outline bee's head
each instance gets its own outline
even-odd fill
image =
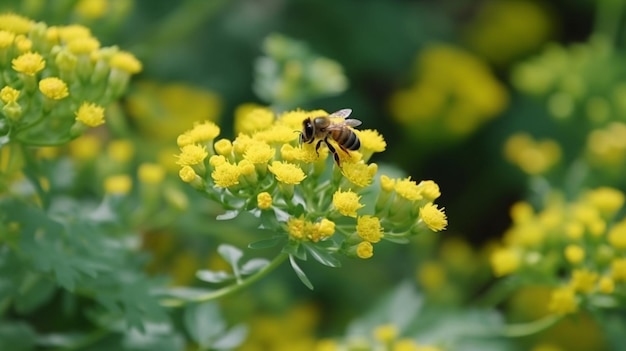
[[[306,118],[302,123],[303,123],[303,127],[301,132],[300,133],[300,143],[305,142],[309,142],[313,140],[314,138],[314,128],[312,122],[310,118]]]

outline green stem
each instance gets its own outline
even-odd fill
[[[190,303],[202,303],[218,299],[238,292],[249,286],[262,278],[282,264],[289,256],[289,254],[283,252],[274,258],[269,264],[252,275],[249,276],[237,283],[212,292],[197,296],[190,299],[172,298],[161,300],[161,305],[167,307],[180,307]]]
[[[27,146],[20,144],[22,153],[27,167],[24,168],[24,172],[27,177],[33,185],[41,201],[42,205],[44,209],[48,208],[49,204],[49,198],[41,183],[39,178],[40,174],[40,164],[38,164],[31,150],[27,150]]]

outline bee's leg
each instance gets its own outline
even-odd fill
[[[325,139],[324,140],[329,150],[333,155],[333,157],[338,167],[340,167],[340,159],[338,154],[335,148]]]
[[[315,149],[317,155],[319,158],[319,151],[318,151],[321,146],[322,142],[326,142],[327,146],[328,144],[328,142],[324,139],[320,139],[317,143]],[[330,149],[330,146],[329,147]]]

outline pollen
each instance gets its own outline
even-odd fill
[[[368,215],[358,217],[356,226],[357,234],[364,240],[372,243],[376,243],[380,241],[384,235],[382,226],[381,226],[379,218]]]
[[[69,95],[67,84],[62,80],[58,78],[54,77],[43,78],[39,83],[39,90],[47,97],[53,100],[61,100]]]
[[[339,212],[341,214],[345,216],[354,217],[358,216],[356,211],[365,206],[359,202],[361,197],[357,194],[349,190],[344,192],[338,189],[333,195],[332,201],[334,206]]]
[[[306,176],[300,167],[294,164],[278,161],[273,161],[271,165],[267,167],[275,176],[278,181],[285,184],[299,184]]]
[[[431,230],[436,232],[441,231],[445,229],[448,223],[447,218],[444,212],[444,209],[438,209],[437,206],[432,203],[428,203],[420,208],[420,212],[419,214],[420,218]]]
[[[105,123],[104,116],[104,108],[96,104],[92,103],[84,102],[79,108],[76,114],[76,120],[90,127],[95,127]]]
[[[189,165],[189,166],[196,165],[202,163],[208,154],[206,147],[194,144],[190,144],[185,146],[181,148],[181,153],[177,156],[178,158],[177,164],[182,166]]]
[[[45,68],[46,63],[42,56],[38,53],[28,52],[23,54],[12,60],[12,66],[15,71],[22,73],[29,76],[33,76]]]

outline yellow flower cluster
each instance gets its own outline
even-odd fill
[[[546,172],[560,161],[561,157],[561,149],[557,142],[553,140],[548,140],[536,141],[529,135],[525,133],[517,133],[512,136],[506,141],[504,153],[508,161],[516,165],[527,174],[532,175],[542,174]]]
[[[555,314],[564,314],[576,312],[582,300],[591,303],[587,296],[600,295],[607,300],[624,294],[626,287],[626,218],[618,219],[617,215],[624,205],[625,195],[619,190],[607,187],[601,187],[585,192],[573,201],[568,202],[558,193],[550,194],[544,208],[537,212],[527,202],[521,202],[514,205],[511,210],[513,225],[506,232],[501,246],[493,250],[491,257],[491,264],[495,275],[499,277],[516,274],[544,275],[544,280],[558,286],[554,291],[548,307]]]
[[[338,154],[340,162],[336,163],[324,143],[317,151],[315,143],[299,143],[305,119],[329,115],[324,111],[288,111],[277,115],[265,106],[243,105],[236,110],[236,128],[240,133],[232,140],[222,138],[217,140],[220,128],[211,122],[198,124],[178,137],[180,152],[177,156],[181,179],[236,212],[248,211],[264,218],[271,218],[276,230],[284,234],[295,255],[301,258],[297,247],[303,245],[318,258],[341,253],[353,257],[368,258],[373,255],[375,244],[385,239],[402,242],[409,236],[425,231],[439,231],[445,229],[447,221],[444,211],[432,203],[440,196],[439,186],[431,181],[415,182],[410,179],[392,179],[384,175],[379,177],[377,164],[367,162],[373,153],[384,151],[386,144],[382,136],[375,130],[352,130],[361,141],[361,149],[354,151],[343,151],[331,137],[328,141]],[[378,190],[378,205],[364,202],[362,194]],[[394,183],[389,190],[372,186],[378,178],[383,183]],[[327,240],[337,234],[342,234],[340,239]]]
[[[49,26],[42,22],[36,22],[24,17],[10,13],[0,15],[0,72],[3,78],[0,88],[0,121],[6,119],[13,134],[8,137],[26,144],[47,145],[62,144],[79,135],[88,127],[94,127],[104,123],[104,107],[119,97],[125,91],[130,76],[141,71],[142,65],[132,54],[121,51],[116,47],[101,47],[100,42],[93,36],[88,28],[79,25],[59,26]]]
[[[390,106],[392,117],[408,131],[418,137],[424,142],[439,140],[453,141],[468,136],[483,124],[501,113],[508,104],[508,95],[506,89],[495,77],[487,65],[478,58],[458,48],[444,45],[437,45],[426,48],[417,58],[414,82],[410,87],[395,92],[391,97]]]

